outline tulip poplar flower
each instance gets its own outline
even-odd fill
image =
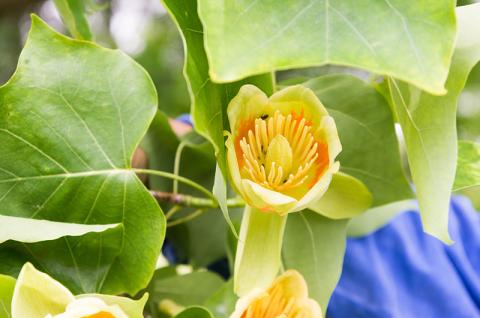
[[[235,311],[229,318],[316,318],[320,318],[322,314],[321,309],[318,303],[308,297],[308,289],[305,281],[301,275],[295,270],[289,270],[276,279],[267,290],[255,289],[245,296],[238,300]]]
[[[137,301],[122,297],[94,294],[90,294],[74,296],[66,287],[46,274],[37,270],[29,263],[25,264],[20,273],[14,291],[12,301],[12,318],[24,318],[28,317],[37,318],[143,318],[143,309],[148,297],[148,295]]]
[[[286,88],[275,93],[269,99],[263,92],[253,85],[244,85],[230,103],[227,110],[231,130],[226,141],[228,165],[233,186],[247,204],[243,218],[237,250],[234,280],[236,293],[241,296],[247,293],[254,287],[267,287],[277,275],[280,263],[280,252],[286,218],[286,214],[308,208],[315,208],[327,190],[334,174],[339,170],[339,163],[334,160],[342,149],[334,120],[313,92],[308,88],[298,85]]]
[[[228,107],[228,116],[231,128],[231,133],[226,143],[228,151],[228,163],[234,186],[249,206],[264,212],[284,215],[290,212],[302,210],[320,199],[327,189],[334,173],[338,171],[339,163],[334,160],[342,149],[334,121],[312,90],[299,85],[288,87],[268,98],[263,92],[253,85],[244,85]]]

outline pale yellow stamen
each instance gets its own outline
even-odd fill
[[[313,135],[313,128],[303,117],[301,120],[293,118],[292,113],[285,116],[277,110],[272,117],[263,119],[259,118],[255,119],[254,125],[240,141],[240,148],[242,152],[246,174],[249,179],[270,189],[281,191],[287,190],[304,184],[311,172],[318,157],[319,146]]]

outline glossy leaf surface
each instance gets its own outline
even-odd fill
[[[457,142],[456,119],[457,101],[471,70],[480,59],[480,39],[477,34],[480,27],[480,4],[475,4],[457,8],[458,28],[458,37],[451,67],[446,85],[448,92],[445,96],[434,96],[406,83],[390,79],[389,86],[392,99],[405,139],[409,163],[419,203],[422,220],[425,231],[447,243],[451,241],[448,231],[448,216],[450,196],[455,176],[457,156]]]
[[[343,149],[338,158],[340,165],[340,170],[357,178],[365,184],[373,195],[373,207],[404,199],[411,198],[413,194],[403,172],[397,139],[395,134],[393,118],[388,104],[383,97],[368,84],[350,75],[327,75],[305,82],[304,85],[312,88],[334,119],[338,130]]]
[[[333,1],[325,0],[276,1],[226,0],[199,0],[199,13],[204,26],[206,49],[210,64],[210,75],[214,81],[225,82],[237,80],[254,74],[258,74],[274,70],[328,64],[339,64],[363,68],[376,73],[384,74],[409,81],[431,92],[439,94],[445,92],[444,84],[448,71],[455,38],[455,0],[431,0],[410,2],[398,0],[364,0],[360,1],[352,0]]]
[[[163,214],[157,204],[130,168],[132,154],[156,112],[156,93],[150,79],[143,69],[121,52],[104,49],[96,45],[67,38],[50,29],[44,22],[34,16],[31,29],[16,72],[7,84],[0,89],[0,171],[1,215],[69,223],[90,224],[110,224],[121,223],[122,227],[97,234],[93,233],[77,238],[64,238],[43,243],[23,244],[8,242],[0,245],[0,271],[12,273],[28,260],[40,269],[59,280],[76,293],[101,291],[107,293],[135,293],[147,284],[153,273],[157,257],[163,240],[165,227]]]
[[[309,296],[317,301],[325,315],[328,302],[333,291],[340,277],[345,249],[346,241],[346,232],[347,220],[335,220],[329,219],[311,211],[307,210],[303,212],[293,213],[289,215],[284,238],[284,244],[282,252],[284,265],[285,269],[294,269],[301,273],[307,283],[309,291]]]
[[[72,223],[54,222],[50,221],[0,215],[0,244],[10,240],[21,242],[30,243],[57,239],[66,236],[80,236],[94,232],[102,232],[116,227],[119,224],[95,225],[78,224]]]
[[[456,176],[453,189],[456,191],[476,186],[480,186],[480,144],[472,142],[462,141],[460,143],[459,141],[458,158],[456,173]]]
[[[60,14],[63,21],[69,30],[72,36],[78,39],[85,40],[91,40],[92,36],[86,15],[86,6],[85,1],[79,0],[53,0]]]

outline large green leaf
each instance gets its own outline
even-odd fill
[[[285,269],[295,269],[301,273],[307,281],[310,297],[318,301],[325,316],[329,299],[339,279],[341,274],[345,249],[347,220],[333,220],[322,216],[312,211],[306,211],[290,214],[287,224],[284,239],[284,245],[282,250]]]
[[[124,226],[102,233],[91,233],[85,236],[31,244],[8,242],[0,245],[0,272],[12,273],[28,259],[44,272],[58,279],[76,293],[101,291],[114,294],[125,292],[134,294],[147,284],[153,273],[164,235],[164,217],[158,205],[130,168],[132,154],[156,112],[156,94],[152,82],[143,69],[121,52],[108,50],[86,42],[71,40],[53,31],[35,15],[32,19],[32,27],[15,74],[6,85],[0,88],[0,186],[1,200],[0,215],[82,224],[108,224],[119,223]]]
[[[0,215],[0,243],[10,240],[21,242],[30,243],[57,239],[66,236],[81,236],[93,232],[102,232],[115,227],[119,224],[94,225],[56,222],[26,218],[16,217]]]
[[[390,92],[404,135],[409,163],[419,202],[423,225],[426,232],[446,242],[451,242],[448,232],[448,216],[450,195],[454,181],[457,157],[456,107],[458,98],[464,86],[470,71],[480,59],[480,38],[477,33],[480,28],[480,4],[458,7],[457,14],[459,28],[455,51],[446,86],[448,93],[443,96],[433,96],[411,85],[390,78],[389,83]]]
[[[191,307],[186,309],[174,317],[177,318],[213,318],[213,317],[210,312],[206,309],[202,307]]]
[[[178,276],[159,277],[151,282],[149,287],[150,297],[149,301],[158,304],[162,301],[167,300],[173,301],[178,304],[184,306],[192,306],[202,304],[216,291],[222,286],[224,282],[220,276],[212,272],[206,271],[196,271],[189,274]]]
[[[229,280],[206,301],[204,305],[213,313],[215,318],[229,318],[232,313],[234,312],[236,303],[238,298],[233,291],[233,280]]]
[[[381,228],[402,212],[410,211],[418,209],[418,206],[415,200],[405,200],[391,203],[367,210],[364,214],[355,217],[349,220],[347,230],[347,235],[351,237],[361,237],[369,234]]]
[[[412,192],[403,172],[401,162],[398,144],[395,133],[391,111],[385,99],[369,85],[359,79],[349,75],[327,75],[306,82],[303,84],[313,89],[316,94],[334,118],[336,123],[343,149],[338,158],[341,165],[341,170],[359,179],[365,183],[373,196],[373,207],[400,200],[411,198]]]
[[[0,274],[0,318],[11,318],[11,302],[15,285],[15,279],[11,277]]]
[[[376,73],[385,74],[411,82],[433,93],[443,93],[445,80],[447,75],[455,37],[455,18],[454,14],[455,0],[431,0],[417,1],[387,0],[382,1],[372,0],[344,0],[340,1],[318,0],[275,1],[227,0],[199,0],[199,13],[204,26],[206,49],[210,64],[210,75],[213,80],[220,82],[233,81],[250,75],[276,70],[332,63],[363,68]]]
[[[472,142],[460,141],[458,147],[458,159],[456,171],[456,175],[453,189],[456,191],[476,186],[480,187],[480,144]]]
[[[53,0],[61,16],[63,21],[67,27],[73,37],[83,40],[91,40],[92,36],[88,22],[85,13],[86,6],[85,5],[85,1],[81,0]]]
[[[186,0],[182,1],[170,0],[162,0],[170,14],[176,22],[182,34],[186,58],[185,63],[184,73],[188,83],[192,102],[192,113],[195,129],[213,144],[220,168],[226,177],[226,169],[224,139],[223,134],[224,124],[226,121],[225,110],[228,103],[237,93],[241,85],[248,83],[254,84],[270,95],[273,91],[273,83],[271,74],[261,75],[226,85],[216,84],[211,81],[208,72],[208,63],[204,48],[204,43],[203,28],[197,14],[197,0]]]

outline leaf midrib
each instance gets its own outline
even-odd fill
[[[0,184],[15,182],[18,182],[36,180],[50,179],[59,178],[68,178],[85,177],[94,176],[107,175],[127,173],[132,173],[135,171],[132,169],[105,169],[103,170],[88,171],[82,172],[62,173],[49,175],[45,175],[29,176],[19,177],[8,179],[4,179],[0,180]]]

